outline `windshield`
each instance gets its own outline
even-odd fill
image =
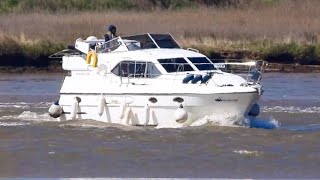
[[[129,36],[123,37],[123,40],[130,51],[132,50],[143,49],[162,48],[180,48],[179,46],[169,34],[143,34],[139,35]]]
[[[194,69],[189,65],[185,59],[181,58],[173,58],[169,59],[159,59],[158,61],[164,68],[168,73],[175,72],[192,71],[194,71]]]
[[[203,70],[214,70],[216,69],[210,60],[205,57],[188,57],[188,58],[200,71]]]
[[[174,40],[171,35],[167,34],[150,34],[151,36],[160,48],[180,48],[179,46]]]

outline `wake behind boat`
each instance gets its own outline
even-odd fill
[[[51,106],[49,110],[50,116],[58,118],[62,121],[71,120],[91,119],[104,122],[135,126],[182,127],[191,125],[198,120],[209,116],[214,119],[215,115],[237,124],[241,124],[243,119],[249,115],[257,116],[259,112],[258,101],[263,91],[260,82],[265,62],[258,61],[213,63],[209,58],[194,49],[182,49],[170,34],[151,34],[147,33],[133,36],[118,37],[106,42],[90,35],[86,40],[76,39],[75,48],[72,52],[63,54],[62,65],[63,69],[70,72],[65,78],[60,91],[60,99]],[[242,73],[242,69],[237,66],[247,67],[248,72]]]

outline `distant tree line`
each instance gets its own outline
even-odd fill
[[[0,0],[0,13],[19,12],[48,11],[47,12],[74,11],[82,11],[86,10],[101,11],[109,9],[122,10],[144,10],[167,9],[196,8],[200,6],[229,7],[238,7],[249,6],[255,4],[275,4],[280,0]]]

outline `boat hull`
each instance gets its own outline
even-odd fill
[[[191,125],[198,120],[205,118],[205,117],[222,119],[236,123],[244,119],[253,105],[258,101],[260,96],[258,92],[239,92],[237,93],[201,94],[143,94],[139,95],[121,94],[74,94],[62,93],[59,100],[64,112],[60,117],[61,121],[76,119],[90,119],[105,122],[133,126],[146,126],[169,127],[183,127]],[[178,121],[175,115],[179,108],[180,104],[182,104],[184,110],[187,114],[185,121]],[[69,103],[71,102],[76,102],[76,104]]]

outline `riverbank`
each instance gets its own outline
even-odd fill
[[[191,47],[197,49],[202,53],[206,55],[211,59],[244,59],[263,60],[267,61],[270,65],[266,68],[266,72],[283,72],[290,73],[294,72],[299,73],[320,72],[320,45],[292,43],[280,44],[281,43],[276,44],[272,42],[258,42],[252,43],[248,42],[244,43],[234,42],[230,42],[226,45],[229,42],[223,41],[215,41],[206,39],[202,40],[197,40],[184,38],[181,45],[185,48]],[[57,52],[66,48],[62,43],[56,43],[48,41],[26,42],[8,38],[0,44],[0,69],[0,73],[31,73],[64,72],[61,68],[61,59],[50,59],[49,56],[56,52]]]
[[[271,5],[257,6],[250,5],[238,7],[232,6],[223,7],[211,6],[194,6],[177,10],[167,10],[157,8],[147,11],[109,9],[105,10],[95,10],[90,12],[82,10],[63,12],[39,11],[16,11],[0,14],[0,66],[6,67],[10,66],[20,68],[26,66],[46,68],[54,62],[46,57],[65,48],[70,44],[72,45],[77,38],[85,38],[92,35],[102,38],[108,24],[113,24],[117,26],[119,35],[128,35],[148,32],[153,33],[169,33],[185,48],[191,47],[197,49],[211,58],[252,59],[259,59],[278,64],[290,64],[294,67],[301,65],[320,65],[320,22],[315,18],[320,16],[319,1],[310,0],[306,1],[295,1],[286,0],[282,1],[275,1]]]
[[[283,42],[274,42],[269,40],[257,41],[240,41],[218,40],[207,37],[200,37],[197,39],[190,37],[178,37],[177,40],[184,49],[191,47],[198,50],[207,56],[211,59],[248,59],[263,60],[270,63],[304,65],[320,65],[320,43],[315,43]],[[18,37],[18,38],[6,36],[2,37],[0,35],[0,66],[11,66],[15,67],[32,66],[42,68],[50,66],[50,64],[55,63],[58,59],[50,59],[49,56],[57,52],[67,48],[67,43],[65,44],[59,41],[55,42],[50,40],[41,40],[33,41],[27,40],[23,37]]]

